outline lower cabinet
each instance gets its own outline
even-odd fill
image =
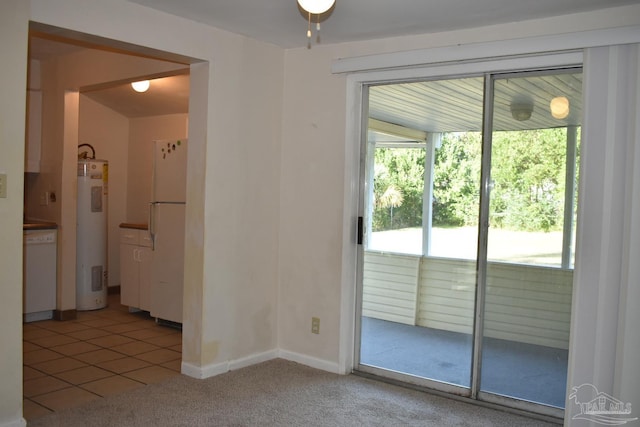
[[[120,228],[120,267],[121,275],[120,279],[121,295],[121,304],[147,311],[151,310],[150,309],[151,259],[152,255],[151,240],[148,231],[142,229]]]

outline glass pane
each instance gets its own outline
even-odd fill
[[[372,234],[368,242],[369,249],[380,251],[415,254],[419,256],[422,252],[422,222],[424,175],[425,149],[424,145],[420,148],[403,148],[391,146],[376,146],[374,157]]]
[[[577,161],[582,78],[581,73],[573,71],[553,74],[532,74],[495,80],[494,89],[494,109],[491,160],[491,185],[488,240],[488,255],[482,359],[481,390],[556,407],[564,407],[566,383],[573,273],[572,248],[576,199]],[[559,96],[568,102],[559,113],[550,112],[551,101]]]
[[[366,196],[365,241],[360,364],[463,387],[470,387],[473,333],[480,172],[483,78],[468,78],[378,86],[369,89],[370,122],[368,154],[366,166],[368,187]]]
[[[475,261],[477,257],[478,219],[482,139],[482,134],[478,132],[452,132],[442,134],[440,147],[436,149],[433,184],[433,214],[428,255],[435,257],[442,257]],[[471,267],[475,270],[475,264]]]

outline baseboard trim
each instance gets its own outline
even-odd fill
[[[239,359],[229,362],[229,370],[235,370],[239,369],[260,363],[277,358],[278,356],[278,352],[276,349],[252,355]]]
[[[11,421],[3,423],[0,423],[0,427],[26,427],[27,423],[25,419],[23,418],[18,418],[18,419]]]
[[[205,379],[253,365],[277,358],[280,358],[302,364],[314,368],[337,374],[341,374],[339,364],[297,353],[279,349],[275,349],[234,360],[219,363],[211,364],[200,367],[190,363],[183,361],[181,365],[181,373],[190,377],[198,379]]]
[[[278,357],[280,358],[298,363],[314,368],[337,374],[341,374],[341,372],[339,364],[321,359],[316,358],[306,355],[298,353],[280,349],[278,351]]]
[[[73,309],[69,310],[54,310],[53,315],[53,319],[55,320],[62,321],[73,320],[77,319],[77,311],[76,309]]]
[[[220,363],[212,364],[201,367],[186,362],[182,362],[181,367],[182,374],[198,379],[204,379],[219,375],[230,371],[239,369],[267,361],[278,357],[278,351],[274,349],[269,351],[255,354],[238,359]]]
[[[190,377],[198,379],[204,379],[219,375],[225,373],[229,371],[229,362],[224,362],[216,364],[211,364],[203,367],[199,367],[190,363],[183,361],[181,365],[181,373]]]

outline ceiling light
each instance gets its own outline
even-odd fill
[[[518,121],[525,121],[531,118],[534,106],[533,101],[530,96],[516,96],[512,101],[510,105],[510,110],[513,118]]]
[[[302,9],[308,13],[308,25],[307,38],[311,40],[311,14],[316,15],[317,20],[316,23],[316,29],[319,33],[320,29],[320,15],[326,12],[334,6],[336,0],[297,0],[298,4]]]
[[[568,116],[570,111],[569,102],[568,98],[563,96],[559,96],[552,99],[550,103],[550,108],[551,114],[554,118],[559,119],[563,119]]]
[[[137,92],[141,92],[139,93],[146,92],[149,88],[150,84],[150,80],[145,80],[143,81],[132,82],[131,84],[132,88]]]
[[[312,14],[321,14],[325,12],[331,8],[335,2],[335,0],[298,0],[298,4],[306,11]]]

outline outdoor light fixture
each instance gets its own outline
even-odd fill
[[[516,96],[512,101],[510,105],[510,110],[513,118],[518,121],[524,121],[529,120],[531,116],[534,108],[533,101],[530,96]]]
[[[550,103],[550,108],[551,114],[554,118],[559,119],[563,119],[568,116],[570,111],[569,102],[568,98],[563,96],[559,96],[552,99]]]
[[[316,15],[317,18],[316,29],[319,33],[320,29],[320,15],[328,11],[335,4],[335,0],[297,0],[298,4],[302,9],[308,13],[308,26],[307,37],[310,41],[311,37],[311,14]]]
[[[139,93],[146,92],[149,88],[150,84],[150,80],[145,80],[143,81],[132,82],[131,84],[132,88],[137,92],[141,92]]]

